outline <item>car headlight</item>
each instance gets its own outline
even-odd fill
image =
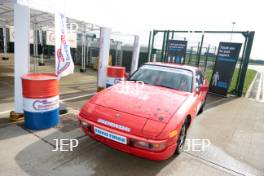
[[[80,124],[81,126],[86,128],[89,127],[89,124],[86,122],[82,120],[80,120]]]
[[[166,142],[154,143],[152,143],[144,141],[137,140],[133,140],[133,146],[139,148],[148,150],[153,151],[161,151],[165,149],[167,145]]]

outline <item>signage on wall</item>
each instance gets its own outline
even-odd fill
[[[219,44],[218,51],[214,68],[210,84],[209,89],[210,92],[225,96],[227,95],[228,89],[231,82],[234,71],[239,55],[242,44],[240,43],[220,42]]]
[[[67,39],[68,37],[69,44],[71,48],[77,48],[77,34],[74,32],[68,32],[67,35]],[[55,32],[53,31],[46,31],[46,45],[50,45],[54,46],[55,44]],[[15,28],[11,27],[9,29],[9,36],[10,36],[9,40],[10,42],[14,42],[14,29]],[[30,31],[30,44],[33,44],[34,42],[34,34],[32,28]]]
[[[14,36],[15,30],[14,32],[14,27],[10,27],[9,30],[9,40],[10,42],[14,42],[15,40],[14,41]],[[30,30],[30,37],[29,41],[30,39],[30,44],[33,44],[34,42],[34,35],[33,30]]]
[[[168,52],[167,62],[180,64],[184,63],[185,58],[186,54],[187,46],[187,41],[181,40],[168,40],[167,50]]]

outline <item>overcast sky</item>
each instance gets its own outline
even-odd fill
[[[236,23],[234,30],[252,30],[256,31],[254,44],[251,57],[255,59],[264,59],[264,45],[262,41],[264,40],[264,26],[263,22],[264,12],[263,6],[261,0],[178,0],[55,0],[47,0],[44,2],[62,2],[59,6],[65,10],[66,15],[72,17],[80,19],[103,26],[110,27],[114,32],[118,31],[127,34],[136,34],[140,35],[142,44],[147,44],[149,31],[153,29],[186,30],[232,30],[232,22],[235,21]],[[229,35],[222,38],[225,42],[229,40]],[[234,42],[239,41],[238,37],[234,36]],[[194,36],[186,36],[190,39],[195,38]],[[132,43],[134,39],[130,37]],[[31,1],[39,1],[37,0],[28,0]],[[210,40],[214,39],[212,36]],[[240,40],[243,41],[242,36]],[[209,43],[212,41],[206,41]]]

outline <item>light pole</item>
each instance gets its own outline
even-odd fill
[[[237,22],[232,22],[232,31],[230,37],[230,43],[232,41],[232,37],[234,29],[234,27],[236,23]]]

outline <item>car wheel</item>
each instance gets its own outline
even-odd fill
[[[184,146],[187,132],[187,122],[186,120],[182,127],[180,133],[180,134],[177,140],[177,147],[175,152],[177,156],[179,154],[184,150]]]
[[[202,105],[199,110],[198,113],[198,115],[202,113],[204,109],[205,104],[205,100],[202,104]]]

